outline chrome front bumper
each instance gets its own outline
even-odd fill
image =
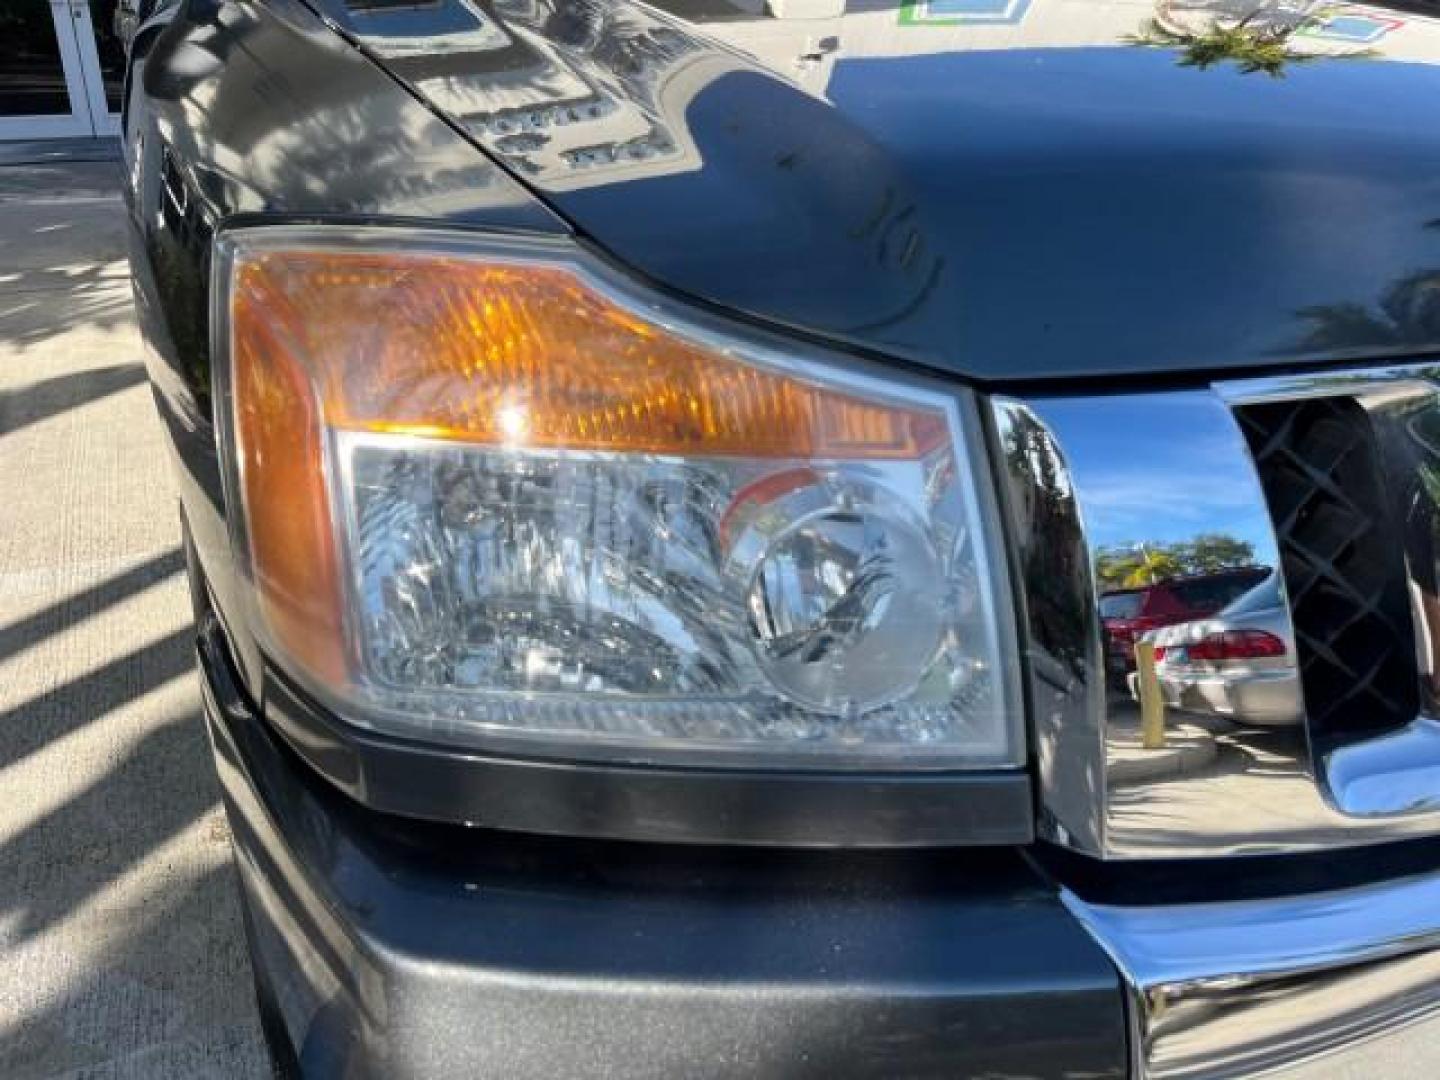
[[[1440,872],[1380,884],[1302,896],[1237,902],[1131,907],[1090,904],[1067,892],[1064,902],[1119,966],[1129,988],[1134,1076],[1143,1080],[1275,1076],[1305,1080],[1440,1076]]]

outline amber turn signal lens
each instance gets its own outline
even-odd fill
[[[318,678],[339,682],[346,674],[340,586],[335,540],[324,466],[324,432],[306,368],[288,340],[261,314],[237,304],[232,332],[230,377],[234,400],[239,479],[243,494],[250,560],[264,619],[280,644]]]
[[[231,269],[230,346],[236,449],[252,568],[264,616],[278,644],[324,682],[344,681],[351,667],[344,630],[344,593],[326,454],[330,431],[409,436],[506,447],[764,459],[916,460],[949,439],[943,413],[867,401],[762,368],[658,326],[617,303],[563,266],[429,254],[283,250],[239,251]]]
[[[265,335],[284,344],[309,372],[325,423],[339,430],[424,436],[477,443],[577,450],[760,458],[912,460],[945,442],[947,421],[939,412],[888,407],[747,364],[711,347],[680,337],[620,306],[563,267],[386,253],[281,251],[260,254],[238,268],[234,294],[234,325],[237,343]]]

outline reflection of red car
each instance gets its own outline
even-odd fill
[[[1113,676],[1122,676],[1134,668],[1134,644],[1145,632],[1213,614],[1262,581],[1269,572],[1264,568],[1245,568],[1174,578],[1149,586],[1108,592],[1100,597],[1099,608],[1106,639],[1106,666]]]

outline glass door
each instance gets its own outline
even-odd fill
[[[23,139],[116,134],[123,72],[123,54],[112,27],[115,0],[94,0],[94,11],[87,0],[3,0],[0,4],[0,139]]]
[[[125,65],[124,49],[115,31],[116,0],[70,0],[72,23],[78,47],[93,133],[98,136],[118,134]]]

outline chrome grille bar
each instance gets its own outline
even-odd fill
[[[1246,692],[1272,693],[1288,680],[1297,705],[1289,720],[1262,723],[1234,718],[1261,715],[1240,710],[1201,663],[1170,682],[1164,748],[1148,751],[1139,740],[1139,707],[1114,667],[1115,651],[1098,614],[1117,550],[1151,561],[1217,536],[1278,582],[1281,548],[1265,490],[1238,415],[1260,404],[1352,396],[1375,424],[1385,484],[1343,493],[1354,507],[1414,475],[1417,465],[1398,460],[1385,433],[1396,413],[1393,402],[1435,394],[1428,372],[1383,370],[1323,380],[1269,380],[1159,393],[992,399],[998,457],[1017,556],[1027,639],[1027,673],[1041,783],[1041,834],[1076,850],[1108,859],[1196,857],[1320,850],[1440,832],[1440,723],[1434,722],[1434,690],[1424,688],[1414,711],[1414,661],[1405,657],[1406,624],[1393,599],[1414,594],[1414,558],[1395,561],[1396,535],[1387,576],[1406,566],[1383,611],[1391,626],[1383,661],[1373,673],[1345,655],[1326,678],[1351,705],[1302,710],[1293,647],[1286,660],[1261,670]],[[1346,623],[1307,622],[1306,608],[1296,607],[1314,644],[1333,650]],[[1324,577],[1321,555],[1338,567],[1342,555],[1290,527],[1281,535],[1311,544],[1311,569]],[[1352,568],[1352,616],[1373,611]],[[1275,636],[1296,641],[1283,603]],[[1210,713],[1192,711],[1197,695],[1206,697]],[[1440,641],[1412,628],[1409,640]],[[1345,488],[1361,483],[1347,474]]]

